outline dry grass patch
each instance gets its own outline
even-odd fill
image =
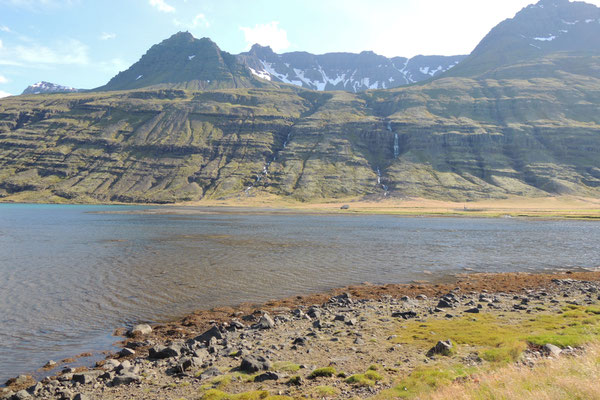
[[[456,382],[441,388],[435,392],[420,395],[414,398],[432,400],[454,399],[475,400],[509,399],[532,400],[557,400],[586,399],[600,399],[600,344],[596,343],[587,347],[585,354],[579,357],[562,357],[556,360],[549,360],[542,362],[533,368],[517,366],[508,366],[464,382]]]

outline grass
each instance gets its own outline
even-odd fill
[[[331,377],[337,374],[335,368],[331,367],[322,367],[324,368],[319,368],[312,371],[310,375],[308,377],[309,379],[313,379],[319,377]]]
[[[316,386],[312,391],[313,395],[319,398],[325,398],[334,397],[340,394],[340,390],[336,388],[329,386]]]
[[[292,373],[296,372],[300,369],[300,365],[295,363],[289,362],[284,362],[276,362],[274,363],[272,368],[274,371]]]
[[[469,376],[477,370],[474,368],[468,368],[460,364],[448,366],[441,364],[437,364],[432,366],[425,366],[415,369],[411,374],[400,381],[394,388],[382,391],[374,399],[381,400],[392,398],[414,398],[418,397],[422,394],[431,392],[445,386],[449,385],[459,378],[464,378]]]
[[[478,375],[475,379],[451,382],[435,391],[419,395],[419,399],[428,400],[459,399],[470,400],[495,399],[546,400],[588,399],[600,399],[600,386],[597,381],[600,376],[600,346],[597,342],[588,346],[585,354],[579,357],[562,357],[558,359],[543,362],[532,369],[512,365],[490,372]]]
[[[212,389],[205,392],[200,399],[203,400],[288,400],[292,400],[292,397],[282,396],[277,396],[271,395],[266,391],[250,391],[237,394],[230,394],[216,389]]]
[[[378,382],[384,379],[382,375],[374,369],[371,369],[377,366],[370,366],[368,370],[363,374],[356,374],[352,375],[345,380],[346,383],[358,386],[374,386]]]
[[[485,360],[496,363],[504,363],[516,361],[529,344],[542,345],[549,343],[562,347],[570,346],[577,347],[594,340],[600,336],[600,311],[597,307],[569,306],[560,314],[543,314],[533,317],[523,315],[503,316],[498,316],[486,313],[475,316],[468,316],[449,320],[445,319],[436,319],[425,322],[412,321],[406,324],[404,329],[398,331],[395,342],[413,344],[425,349],[429,348],[439,340],[450,339],[459,346],[469,346],[476,348],[479,356]]]

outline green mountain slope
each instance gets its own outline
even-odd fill
[[[376,91],[358,95],[343,92],[323,93],[285,89],[245,89],[202,92],[175,90],[155,90],[89,94],[21,96],[0,101],[0,194],[8,199],[26,198],[34,190],[33,198],[75,201],[115,201],[164,202],[253,195],[262,191],[303,200],[364,195],[384,196],[387,187],[388,196],[420,196],[448,199],[500,198],[509,195],[537,196],[560,193],[600,196],[600,79],[571,75],[560,79],[481,81],[463,78],[446,78],[424,85],[390,91]],[[397,158],[394,148],[397,134]]]

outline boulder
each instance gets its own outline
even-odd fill
[[[183,357],[178,363],[176,367],[177,371],[182,373],[186,371],[196,367],[200,367],[202,365],[202,361],[200,358],[194,357]]]
[[[430,357],[437,355],[449,356],[452,354],[452,350],[453,346],[450,340],[446,340],[448,341],[440,341],[433,347],[427,352],[427,356]]]
[[[128,385],[132,383],[136,383],[141,382],[141,377],[132,373],[126,373],[117,376],[116,375],[112,381],[112,385],[115,386],[124,385]]]
[[[397,312],[393,312],[392,315],[392,317],[402,318],[406,320],[408,319],[415,318],[416,318],[418,314],[415,311],[411,310],[409,311]]]
[[[32,399],[32,396],[25,390],[21,390],[19,391],[11,397],[11,399],[20,400]]]
[[[123,348],[120,352],[119,350],[119,355],[122,357],[132,356],[135,355],[135,351],[129,348]]]
[[[87,371],[73,374],[72,380],[75,382],[82,384],[89,384],[95,381],[98,377],[104,373],[104,371],[98,370],[93,370],[91,371]]]
[[[255,377],[254,382],[262,382],[270,380],[279,380],[280,378],[279,374],[270,371],[259,375]]]
[[[271,368],[271,364],[269,360],[261,356],[246,356],[242,361],[239,369],[245,372],[252,373],[257,372],[263,370],[267,370]]]
[[[176,357],[180,356],[181,352],[181,346],[179,345],[173,344],[169,346],[164,346],[158,345],[154,347],[149,349],[149,358],[154,359],[162,359]]]
[[[255,324],[251,327],[254,329],[270,329],[274,327],[275,323],[273,319],[268,315],[270,314],[265,313],[260,319],[257,324]]]
[[[445,299],[440,299],[437,305],[437,308],[452,308],[452,304],[446,300]]]
[[[223,339],[223,336],[221,332],[217,326],[212,326],[212,327],[202,334],[194,338],[194,340],[205,344],[211,342],[209,341],[213,338],[219,340]]]
[[[473,308],[472,308],[465,310],[465,313],[478,313],[480,312],[479,308],[475,307]]]
[[[151,333],[152,332],[152,328],[147,324],[139,324],[135,326],[128,332],[128,336],[132,337],[134,336],[143,335],[147,335]]]
[[[544,345],[542,349],[544,352],[546,354],[553,357],[559,357],[562,352],[562,350],[558,347],[552,344],[548,344],[550,343]]]

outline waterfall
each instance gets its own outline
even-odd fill
[[[381,172],[379,168],[379,167],[376,168],[377,178],[377,184],[381,186],[384,191],[384,196],[387,196],[388,194],[388,186],[382,183],[381,180]]]
[[[269,168],[272,162],[276,161],[278,157],[278,152],[276,152],[272,157],[270,161],[269,161],[263,166],[263,170],[260,174],[256,175],[256,179],[254,183],[253,183],[245,189],[245,193],[247,194],[251,191],[250,190],[265,177],[267,177],[269,172]],[[285,149],[286,148],[289,141],[292,133],[291,130],[290,131],[287,135],[286,139],[284,142],[281,150]]]
[[[394,145],[393,149],[394,153],[394,158],[398,158],[399,154],[399,138],[397,133],[395,133],[394,136]]]

